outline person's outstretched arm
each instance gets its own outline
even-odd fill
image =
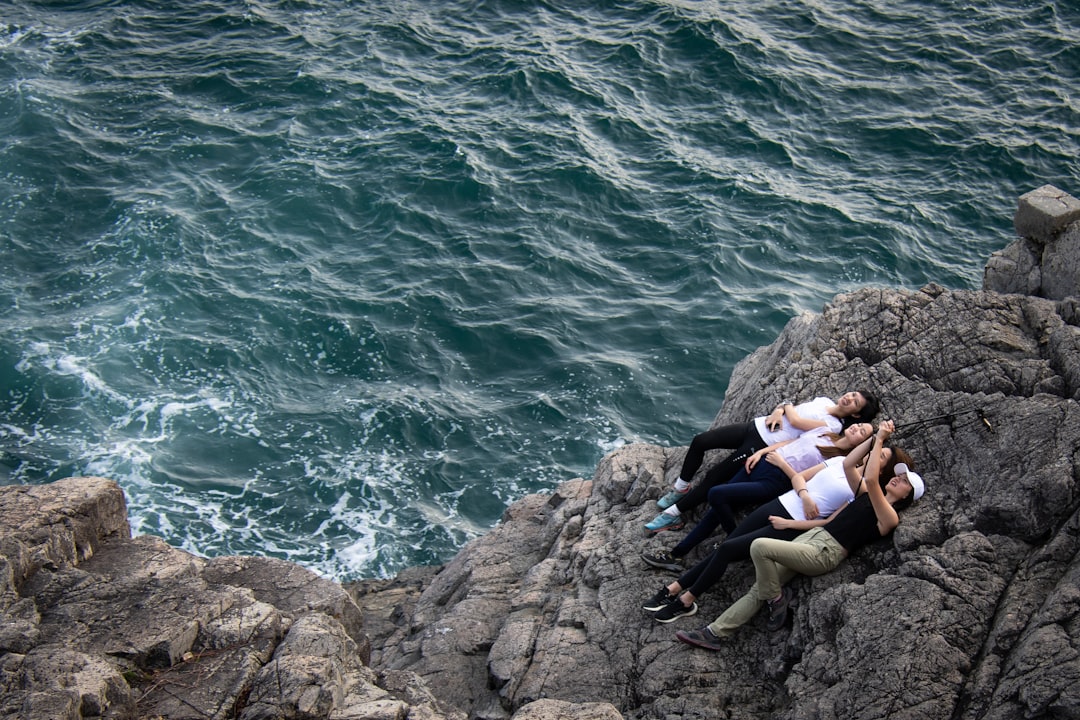
[[[875,442],[875,437],[870,437],[865,440],[848,453],[843,462],[845,473],[853,494],[858,495],[865,490],[861,487],[863,474],[859,472],[859,466]]]
[[[884,443],[891,435],[894,429],[894,423],[890,421],[883,421],[880,426],[874,440],[874,444],[868,462],[866,476],[866,492],[870,495],[871,503],[878,521],[878,528],[881,535],[885,536],[899,525],[899,516],[895,509],[887,500],[879,482],[879,478],[881,467],[881,449]]]

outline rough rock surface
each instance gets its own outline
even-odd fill
[[[1080,333],[1075,271],[1080,235],[1072,198],[1050,187],[1022,197],[1015,223],[1032,262],[1009,276],[1009,262],[990,260],[983,291],[865,289],[838,297],[819,314],[794,318],[772,345],[756,351],[735,369],[717,423],[746,420],[779,400],[871,388],[900,427],[895,440],[911,452],[930,489],[892,537],[861,550],[828,576],[795,579],[796,602],[790,626],[770,635],[759,618],[712,653],[677,643],[674,630],[701,626],[744,592],[753,579],[749,564],[735,565],[720,586],[700,600],[700,615],[659,626],[640,610],[640,602],[671,576],[646,568],[639,552],[673,544],[677,537],[643,538],[641,528],[678,472],[685,449],[629,444],[604,458],[591,479],[571,479],[549,495],[528,496],[509,508],[499,526],[467,546],[445,567],[411,569],[394,578],[342,587],[283,561],[254,558],[198,558],[149,537],[131,538],[123,495],[113,481],[77,477],[44,486],[0,489],[0,716],[18,718],[464,719],[619,718],[906,718],[954,720],[1080,717]]]
[[[639,552],[674,544],[678,537],[643,538],[642,525],[658,512],[653,502],[676,478],[685,450],[634,444],[604,458],[592,479],[567,481],[553,495],[526,497],[509,509],[499,527],[472,543],[442,569],[359,586],[377,665],[416,672],[446,700],[477,718],[500,718],[540,697],[578,703],[603,699],[631,718],[897,718],[940,719],[1080,717],[1080,513],[1080,331],[1067,303],[1029,295],[948,290],[932,285],[915,292],[867,288],[835,299],[821,314],[794,318],[774,343],[755,352],[735,369],[716,425],[761,415],[782,397],[808,397],[867,387],[882,397],[883,416],[903,425],[894,440],[911,452],[930,489],[927,498],[908,511],[895,535],[857,553],[829,575],[794,580],[797,604],[790,627],[768,635],[762,618],[746,627],[719,652],[698,650],[676,642],[673,631],[709,622],[753,582],[749,563],[733,567],[720,586],[700,600],[700,615],[660,626],[639,605],[672,575],[646,568]],[[1041,243],[1079,237],[1080,228],[1025,218],[1055,234]],[[1039,264],[1040,287],[1060,284],[1061,269]]]
[[[1080,294],[1080,223],[1080,200],[1050,185],[1046,185],[1021,196],[1014,219],[1014,225],[1019,238],[1004,249],[992,255],[984,271],[984,289],[1005,293],[1017,293],[1061,300]]]
[[[277,718],[463,718],[464,714],[442,708],[416,675],[403,670],[380,678],[366,663],[371,651],[358,606],[344,588],[290,563],[265,558],[198,558],[147,535],[131,539],[123,493],[111,480],[83,477],[45,485],[0,487],[0,717],[33,720],[60,720],[80,718],[238,718],[246,720]]]

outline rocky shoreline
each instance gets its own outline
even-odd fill
[[[150,537],[131,537],[123,494],[112,480],[77,477],[43,486],[0,487],[0,715],[16,718],[426,719],[659,718],[907,718],[951,720],[1080,717],[1080,370],[1080,201],[1049,185],[1021,196],[1014,222],[1019,238],[987,261],[982,291],[952,291],[932,284],[916,291],[869,288],[836,297],[822,312],[793,318],[778,338],[737,365],[716,423],[745,420],[784,397],[808,397],[868,386],[879,394],[886,418],[913,424],[894,439],[912,454],[930,489],[892,537],[856,553],[830,575],[793,581],[797,601],[789,627],[770,635],[757,620],[714,654],[680,644],[673,631],[708,623],[753,581],[750,565],[732,567],[723,584],[702,599],[700,616],[660,626],[640,610],[640,602],[670,577],[643,565],[640,552],[673,544],[678,538],[643,539],[641,528],[678,471],[685,449],[632,444],[605,456],[591,479],[571,479],[550,494],[525,497],[510,507],[496,529],[470,543],[445,567],[411,569],[392,579],[339,586],[287,562],[261,558],[198,558]]]

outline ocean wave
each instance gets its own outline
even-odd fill
[[[733,365],[802,312],[816,311],[835,294],[865,285],[979,287],[985,257],[1009,242],[1016,195],[1049,181],[1076,193],[1076,76],[1078,13],[1052,3],[867,3],[636,2],[619,6],[411,2],[394,4],[194,2],[184,6],[18,3],[0,27],[0,293],[0,398],[0,471],[8,482],[44,482],[74,473],[113,476],[128,493],[133,527],[200,554],[263,553],[293,559],[333,578],[388,575],[408,565],[439,562],[496,522],[509,502],[591,472],[604,453],[629,441],[683,444],[715,416]]]

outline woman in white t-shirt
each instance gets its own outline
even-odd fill
[[[841,432],[846,424],[870,421],[878,412],[878,402],[872,394],[863,390],[847,392],[835,401],[823,396],[798,405],[783,400],[769,415],[756,418],[751,422],[720,426],[697,435],[691,442],[674,488],[656,503],[665,511],[646,526],[646,535],[650,537],[661,531],[682,529],[685,524],[680,515],[705,502],[710,489],[733,478],[752,454],[773,445],[795,439],[802,433],[823,427],[832,432]],[[717,449],[734,449],[733,453],[708,471],[701,482],[691,488],[691,481],[703,463],[706,451]]]

